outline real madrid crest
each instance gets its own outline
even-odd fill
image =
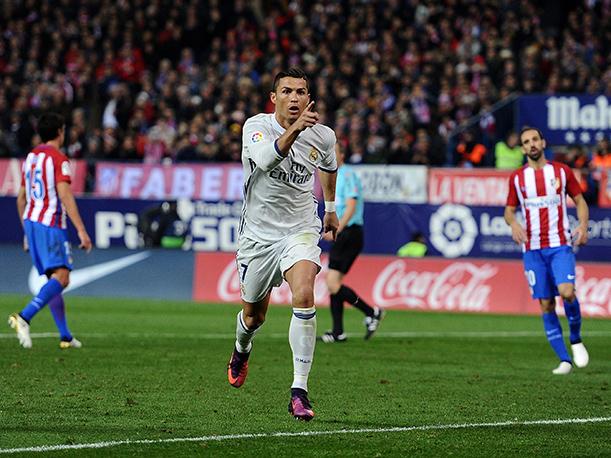
[[[314,162],[317,160],[318,156],[318,151],[313,147],[310,151],[309,157],[312,162]]]

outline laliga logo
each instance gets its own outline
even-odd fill
[[[429,226],[430,234],[430,239],[433,246],[447,258],[454,258],[459,256],[468,254],[471,250],[478,232],[477,225],[469,208],[463,205],[449,204],[445,204],[438,209],[431,217]]]

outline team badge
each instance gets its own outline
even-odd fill
[[[554,177],[551,181],[552,186],[557,190],[560,188],[560,180],[558,178]]]
[[[256,143],[262,141],[263,139],[263,133],[259,132],[254,132],[251,137],[251,139],[252,143]]]
[[[314,162],[317,160],[318,156],[318,151],[314,148],[313,147],[310,151],[309,156],[310,160]]]
[[[67,161],[66,161],[62,163],[61,168],[62,174],[66,176],[70,176],[71,175],[71,171],[69,162]]]

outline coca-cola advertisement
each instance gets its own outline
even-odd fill
[[[358,285],[358,290],[365,300],[384,308],[444,311],[519,314],[539,314],[538,302],[531,298],[521,262],[513,260],[451,260],[439,258],[409,259],[386,256],[360,256],[345,279],[347,285]],[[196,301],[227,302],[236,303],[240,301],[240,287],[234,255],[227,253],[197,253],[195,261],[193,296]],[[611,317],[611,268],[610,264],[582,263],[577,266],[576,279],[577,292],[584,316]],[[325,284],[326,266],[316,278],[315,299],[317,306],[328,306],[329,299]],[[286,281],[281,287],[273,290],[271,300],[275,304],[289,304],[291,296]],[[328,262],[323,255],[323,266]]]

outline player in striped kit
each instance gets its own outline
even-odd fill
[[[25,348],[30,348],[32,344],[30,333],[30,320],[48,303],[60,334],[60,349],[80,348],[81,344],[71,333],[67,326],[62,290],[68,286],[72,262],[71,250],[67,235],[66,212],[77,230],[81,248],[90,251],[92,244],[81,218],[73,195],[70,188],[71,173],[69,160],[59,149],[65,140],[65,124],[63,116],[55,113],[45,113],[38,119],[37,130],[43,143],[32,150],[28,155],[23,165],[21,186],[17,198],[17,208],[25,233],[24,248],[29,251],[34,264],[40,275],[45,274],[49,280],[21,312],[10,315],[8,323],[16,331],[19,342]]]
[[[314,173],[318,172],[325,200],[325,216],[322,224],[324,232],[332,232],[334,240],[338,224],[334,201],[337,166],[335,152],[336,135],[330,128],[318,123],[319,116],[310,100],[308,79],[305,73],[296,67],[276,74],[270,96],[276,111],[270,114],[259,114],[248,119],[243,127],[244,204],[239,230],[237,259],[243,309],[237,315],[235,346],[228,365],[228,381],[235,388],[241,387],[246,378],[253,340],[265,319],[272,288],[286,280],[292,292],[292,315],[289,330],[289,342],[293,355],[294,374],[288,411],[298,420],[311,420],[314,415],[308,396],[308,378],[313,359],[316,336],[316,312],[314,302],[314,280],[321,267],[319,242],[322,223],[317,214],[317,202],[313,195]]]
[[[523,127],[520,136],[522,149],[527,158],[527,164],[513,173],[510,178],[507,205],[504,213],[507,224],[511,226],[513,240],[524,248],[523,262],[532,297],[539,300],[542,312],[544,327],[549,343],[560,360],[559,366],[553,370],[553,374],[564,375],[570,373],[574,362],[577,367],[585,367],[589,361],[589,356],[580,336],[581,324],[580,306],[575,293],[575,258],[571,244],[581,245],[586,244],[589,213],[587,205],[581,193],[581,189],[571,169],[564,164],[547,161],[544,155],[545,141],[540,131],[532,127]],[[564,342],[561,325],[555,311],[555,298],[558,294],[563,298],[565,313],[569,323],[571,348],[573,355],[572,361]],[[567,194],[576,204],[579,223],[571,238],[566,203]],[[519,204],[526,223],[525,229],[516,218],[516,210]]]

